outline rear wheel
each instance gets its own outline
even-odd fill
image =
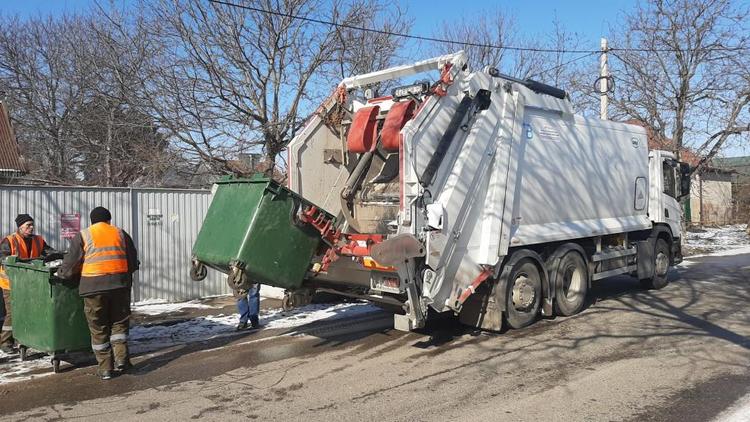
[[[579,253],[570,251],[562,257],[556,270],[555,301],[557,313],[564,316],[570,316],[576,314],[582,310],[585,304],[588,288],[588,271],[586,263]]]
[[[670,249],[668,243],[663,239],[658,239],[655,246],[654,255],[654,276],[651,278],[640,280],[643,287],[650,289],[659,289],[663,288],[668,284],[667,275],[671,259],[670,258]]]
[[[508,279],[506,298],[506,309],[505,314],[506,320],[509,326],[515,329],[526,327],[534,322],[538,316],[541,302],[542,290],[541,276],[537,267],[530,259],[525,259],[516,263]]]

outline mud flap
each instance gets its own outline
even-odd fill
[[[655,264],[654,251],[657,238],[655,237],[651,237],[645,240],[635,242],[637,250],[637,279],[642,280],[651,278],[654,276],[655,268]]]
[[[459,316],[460,323],[466,325],[489,331],[501,331],[503,327],[503,322],[502,313],[497,305],[495,294],[490,291],[485,283],[480,289],[469,297],[464,303]]]

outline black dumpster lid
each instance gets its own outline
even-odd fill
[[[218,184],[241,183],[269,183],[269,182],[278,184],[279,183],[267,176],[262,173],[257,173],[248,178],[244,178],[232,176],[225,176],[216,182]]]

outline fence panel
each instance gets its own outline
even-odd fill
[[[0,232],[4,236],[16,230],[14,219],[18,213],[28,213],[34,217],[38,233],[44,236],[48,243],[56,249],[67,250],[69,242],[66,236],[79,224],[82,229],[89,225],[88,213],[96,206],[104,206],[111,211],[114,224],[130,233],[138,248],[141,267],[134,280],[133,301],[150,299],[183,300],[228,293],[228,289],[220,274],[210,270],[207,279],[202,282],[193,282],[188,276],[191,249],[210,203],[210,191],[200,190],[139,189],[37,186],[0,186]]]

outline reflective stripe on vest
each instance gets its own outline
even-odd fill
[[[84,258],[81,274],[84,277],[91,277],[114,274],[122,274],[128,272],[128,266],[125,240],[123,232],[118,228],[105,223],[98,223],[80,232],[83,238]]]
[[[28,250],[26,243],[21,235],[17,233],[6,236],[9,243],[11,252],[11,256],[16,256],[20,259],[32,259],[40,257],[44,244],[44,240],[42,236],[38,235],[33,235],[31,243],[31,250]],[[0,266],[0,288],[7,290],[11,290],[10,281],[3,266]]]
[[[10,281],[6,273],[5,272],[4,266],[0,265],[0,289],[6,290],[10,290]]]

